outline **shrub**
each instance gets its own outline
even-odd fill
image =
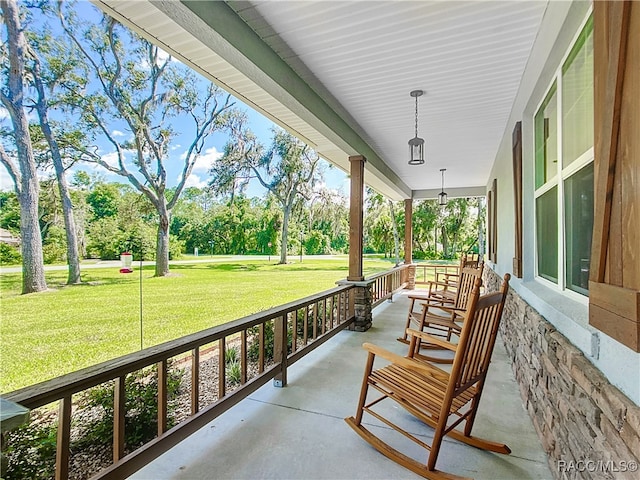
[[[176,260],[182,258],[182,255],[185,250],[185,243],[183,240],[179,240],[176,236],[170,234],[169,241],[169,260]]]
[[[236,347],[232,347],[230,348],[225,350],[225,365],[229,365],[230,363],[237,362],[238,360],[238,351]]]
[[[125,382],[125,450],[129,452],[134,450],[155,437],[157,433],[157,388],[158,384],[157,367],[153,366],[127,375]],[[96,387],[88,391],[81,403],[84,408],[96,408],[101,411],[101,415],[92,416],[92,420],[82,426],[83,434],[77,445],[97,444],[107,446],[112,444],[114,408],[114,384],[111,382],[104,386]],[[167,386],[169,402],[167,424],[170,429],[175,423],[175,408],[170,402],[178,396],[181,380],[181,373],[169,371]]]
[[[274,360],[274,339],[275,335],[274,330],[274,322],[271,321],[264,324],[264,351],[265,363]],[[255,326],[248,330],[251,339],[248,347],[247,354],[250,361],[258,361],[260,352],[259,331],[259,326]],[[289,324],[287,335],[288,349],[288,353],[291,353],[292,329]]]
[[[18,247],[14,247],[4,243],[0,243],[0,264],[20,264],[22,261],[21,253]]]
[[[235,361],[229,362],[226,366],[226,377],[231,385],[236,385],[240,383],[242,374],[241,365],[236,359]]]
[[[271,361],[274,357],[274,322],[267,322],[264,327],[264,337],[265,361]],[[255,326],[248,330],[250,341],[247,352],[249,360],[254,362],[258,360],[260,351],[259,332],[259,326]],[[296,334],[298,338],[302,338],[304,334],[304,309],[299,309],[296,314],[297,316],[297,323]],[[314,319],[312,306],[308,306],[309,312],[307,319],[307,334],[310,339],[312,336]],[[293,326],[289,321],[287,335],[288,353],[292,353],[293,331]],[[317,331],[319,335],[321,331],[321,326],[324,316],[321,310],[318,310],[318,316],[315,320],[317,325]]]
[[[56,443],[57,429],[56,425],[40,425],[31,423],[19,427],[12,431],[6,433],[7,446],[6,453],[8,461],[7,470],[2,472],[4,480],[15,480],[32,479],[36,480],[53,478],[55,470]]]
[[[51,226],[48,230],[45,241],[43,243],[43,258],[45,264],[49,264],[64,261],[66,260],[66,234],[64,228],[57,226]]]

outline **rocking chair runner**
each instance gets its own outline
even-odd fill
[[[356,416],[344,419],[359,435],[388,458],[428,479],[461,478],[435,469],[444,434],[475,447],[507,455],[511,451],[506,445],[470,436],[472,430],[497,334],[508,287],[510,275],[506,274],[500,291],[480,297],[481,280],[477,278],[463,325],[459,342],[455,345],[422,332],[408,329],[413,344],[418,338],[435,343],[456,353],[450,374],[431,364],[412,358],[413,347],[407,358],[394,354],[374,345],[366,343],[362,346],[369,352]],[[427,462],[423,464],[389,446],[362,425],[363,413],[368,413],[429,451]],[[427,444],[385,418],[378,408],[384,399],[392,399],[413,415],[435,429],[432,444]],[[379,369],[373,370],[376,355],[382,357],[392,363]],[[369,386],[381,393],[380,397],[367,402]],[[464,430],[455,428],[464,422]]]

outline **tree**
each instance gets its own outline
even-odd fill
[[[469,251],[477,242],[478,238],[478,198],[456,198],[448,201],[442,212],[442,231],[441,235],[443,247],[443,253],[446,258],[452,258],[460,251],[465,252]]]
[[[40,127],[48,148],[48,154],[54,167],[61,202],[64,221],[68,270],[67,284],[81,283],[80,260],[77,233],[70,190],[65,173],[66,169],[63,162],[62,151],[57,136],[64,138],[64,134],[54,134],[54,130],[49,118],[50,103],[45,88],[45,81],[48,89],[52,89],[56,84],[64,80],[64,72],[70,67],[62,66],[65,62],[62,56],[63,48],[53,50],[55,68],[49,68],[48,75],[43,72],[42,63],[38,54],[34,48],[30,48],[29,77],[37,93],[33,100],[33,106],[37,113]],[[49,36],[34,41],[39,50],[48,50],[53,42]],[[32,38],[36,38],[34,34]]]
[[[321,177],[319,167],[320,157],[309,147],[282,129],[274,129],[272,143],[268,150],[263,147],[246,125],[246,114],[237,114],[230,123],[231,139],[226,145],[223,157],[215,163],[210,172],[212,177],[210,184],[216,193],[229,193],[234,197],[236,190],[245,188],[251,179],[256,179],[268,191],[270,196],[279,204],[283,214],[281,233],[281,247],[280,264],[285,264],[287,259],[288,233],[291,216],[295,203],[301,198],[308,198]]]
[[[5,26],[7,32],[5,46],[9,64],[5,82],[0,90],[0,100],[9,113],[13,128],[12,136],[16,149],[15,156],[5,150],[4,146],[0,142],[0,161],[7,169],[14,183],[14,188],[20,204],[20,226],[23,264],[22,271],[22,294],[44,291],[47,289],[44,273],[42,239],[38,219],[38,208],[39,186],[27,115],[24,104],[25,94],[25,59],[28,51],[28,47],[21,23],[19,10],[15,0],[0,0]]]
[[[417,201],[413,209],[412,218],[413,242],[417,249],[414,253],[415,258],[423,257],[430,251],[434,257],[436,248],[434,233],[438,219],[439,212],[439,208],[436,201],[431,200]]]
[[[8,192],[0,191],[0,227],[8,230],[15,234],[20,232],[20,206],[15,192]]]
[[[324,187],[316,190],[310,202],[306,204],[307,226],[307,232],[321,232],[323,237],[329,239],[329,245],[325,251],[314,251],[315,242],[313,245],[305,243],[308,253],[327,253],[336,252],[345,253],[348,247],[348,235],[349,231],[348,218],[349,213],[347,198],[341,193]],[[324,241],[317,245],[325,248]]]
[[[398,223],[395,212],[394,207],[393,201],[390,199],[387,200],[390,213],[394,243],[395,262],[397,266],[399,263],[399,247],[400,241],[398,231]]]
[[[155,276],[163,276],[169,273],[169,229],[172,211],[181,194],[197,160],[200,156],[210,135],[225,126],[227,113],[233,106],[230,95],[226,95],[212,83],[204,82],[185,66],[173,61],[156,47],[107,16],[103,16],[102,21],[83,30],[74,20],[73,12],[59,10],[59,18],[64,30],[75,46],[75,53],[85,60],[85,70],[76,74],[75,85],[67,83],[66,103],[79,113],[86,128],[106,139],[114,149],[117,161],[110,162],[94,150],[84,149],[85,159],[125,178],[150,201],[155,209],[158,220]],[[170,121],[177,117],[191,120],[194,126],[193,138],[184,155],[181,178],[174,190],[168,191],[166,163],[169,157],[171,141],[178,135]],[[124,123],[131,136],[129,140],[119,140],[110,129],[109,119],[116,119]],[[128,155],[132,155],[133,170],[130,165]]]
[[[384,252],[386,259],[388,252],[390,256],[391,243],[393,240],[393,223],[390,215],[392,210],[388,209],[384,197],[370,188],[367,188],[366,203],[366,215],[364,221],[367,242],[374,252]]]

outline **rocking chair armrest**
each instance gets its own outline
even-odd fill
[[[425,301],[429,299],[429,294],[425,292],[426,293],[412,293],[406,296],[410,299],[419,300],[423,300]]]
[[[457,284],[460,276],[458,273],[438,273],[437,276],[436,281],[439,281],[447,283],[452,282],[454,285]],[[444,277],[444,280],[440,280],[440,276]]]
[[[429,284],[429,288],[431,291],[431,286],[433,285],[445,287],[451,287],[452,285],[446,282],[434,281],[432,280],[428,282]]]
[[[422,313],[428,313],[430,308],[439,309],[448,314],[446,317],[432,313],[428,314],[438,317],[447,318],[454,317],[464,317],[466,310],[462,308],[459,308],[444,304],[445,303],[427,303],[421,302],[422,308]]]
[[[448,313],[451,313],[456,315],[463,316],[466,311],[466,308],[455,307],[450,305],[431,305],[438,308],[439,308]]]
[[[417,337],[426,342],[437,345],[446,349],[456,352],[457,350],[457,344],[452,343],[433,336],[425,332],[419,331],[409,328],[407,328],[406,331],[407,335]]]
[[[397,365],[414,370],[423,374],[439,377],[446,379],[450,376],[448,373],[438,368],[427,363],[421,362],[414,359],[396,354],[374,344],[368,343],[363,343],[362,347],[375,356],[379,356]]]

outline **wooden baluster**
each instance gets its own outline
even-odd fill
[[[167,429],[167,403],[168,399],[167,370],[167,360],[165,359],[157,363],[158,375],[158,436],[162,435]]]
[[[241,353],[240,351],[241,357],[241,384],[245,384],[247,381],[247,333],[245,329],[241,333]]]
[[[221,338],[219,341],[218,355],[219,357],[218,363],[219,367],[218,378],[218,399],[223,398],[226,394],[226,361],[225,357],[226,345],[225,338]]]
[[[113,443],[113,462],[115,463],[121,459],[124,455],[125,439],[125,425],[126,403],[126,397],[125,382],[126,376],[120,376],[115,380],[114,395],[114,420]]]
[[[70,394],[60,399],[56,451],[55,480],[67,480],[69,475],[69,455],[71,415],[72,399]]]
[[[259,373],[263,373],[265,365],[265,355],[264,348],[265,350],[264,334],[264,330],[265,326],[263,322],[259,326],[259,364],[258,369]]]
[[[295,353],[297,350],[297,324],[298,310],[293,310],[295,311],[291,312],[292,318],[291,320],[292,324],[292,353]]]
[[[319,312],[318,303],[320,302],[315,302],[313,308],[313,340],[317,340],[318,326],[318,322],[319,318],[318,316]]]
[[[191,387],[191,415],[196,414],[199,410],[199,363],[200,365],[199,347],[192,350]]]
[[[334,322],[335,316],[334,312],[336,305],[336,297],[335,295],[331,297],[331,303],[330,326],[332,330],[334,326]]]
[[[304,321],[303,328],[303,341],[304,345],[306,345],[308,341],[308,329],[309,305],[305,305],[304,310],[304,314],[303,323]]]
[[[274,361],[280,365],[280,371],[274,378],[274,386],[279,387],[284,387],[287,383],[287,323],[288,313],[286,313],[275,319],[274,332]]]

